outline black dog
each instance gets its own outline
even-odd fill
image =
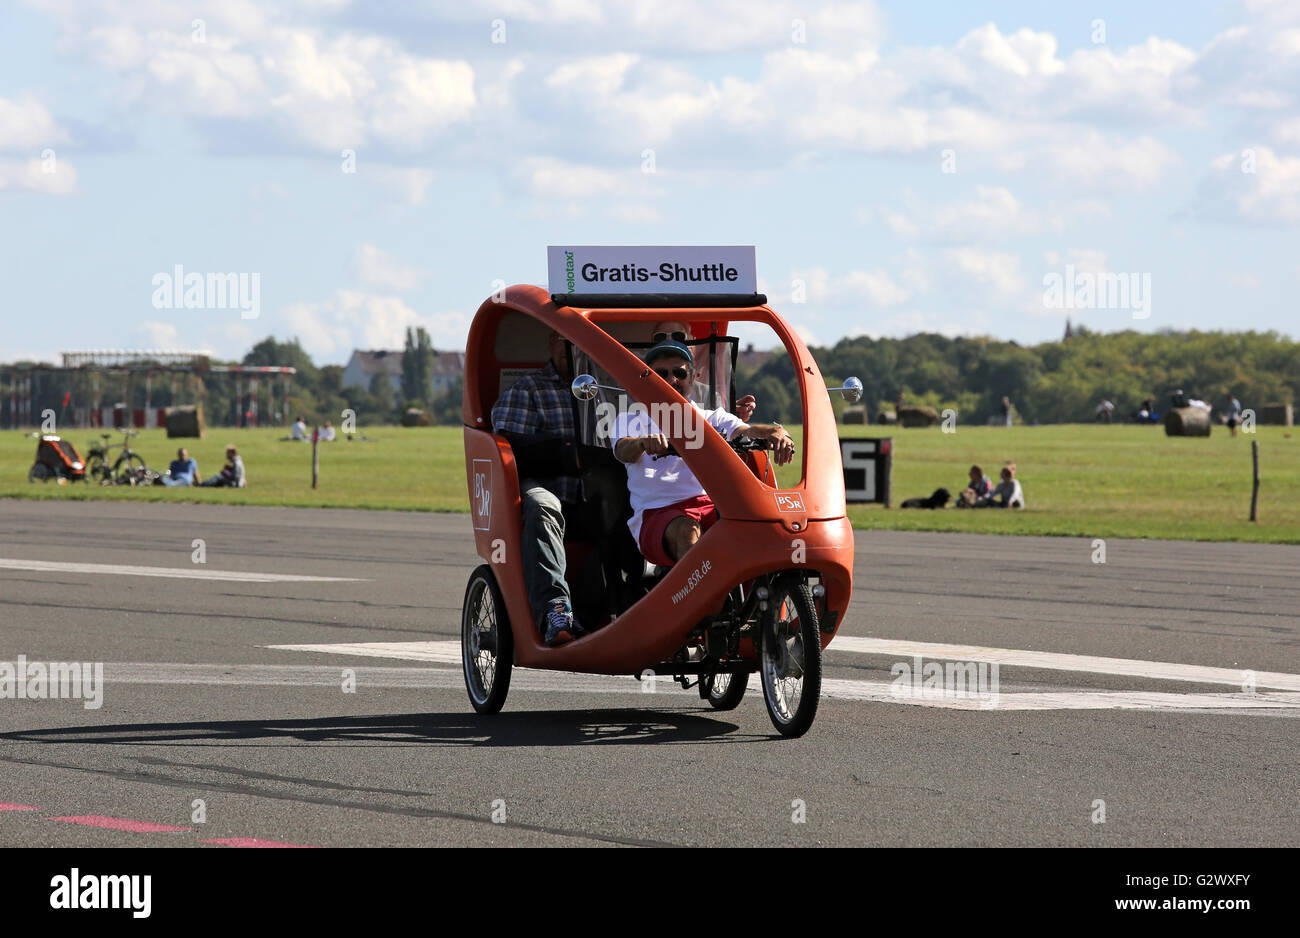
[[[947,489],[942,487],[935,490],[929,498],[913,498],[902,501],[900,508],[906,508],[938,509],[945,507],[951,499],[950,494]]]

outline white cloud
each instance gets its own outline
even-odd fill
[[[173,349],[181,347],[179,332],[175,324],[167,322],[153,321],[147,321],[142,323],[134,330],[133,335],[139,343],[139,347],[155,349]]]
[[[656,224],[662,220],[657,209],[653,206],[642,203],[618,203],[609,207],[608,213],[611,218],[630,224]]]
[[[1202,179],[1198,199],[1191,212],[1196,216],[1256,225],[1292,225],[1300,223],[1300,157],[1280,156],[1267,146],[1251,148],[1249,156],[1234,152],[1224,154],[1212,160],[1210,173]]]
[[[1019,266],[1019,257],[1015,254],[993,251],[968,246],[947,250],[944,254],[950,265],[947,271],[948,277],[955,290],[963,296],[986,300],[1002,301],[1022,293],[1025,289],[1025,280]]]
[[[282,317],[317,361],[345,361],[354,348],[403,348],[406,328],[425,327],[437,348],[464,349],[471,317],[456,311],[422,316],[396,297],[351,290],[338,290],[327,301],[294,303],[283,310]]]
[[[322,29],[298,25],[321,17],[316,3],[300,3],[265,9],[240,0],[206,10],[203,41],[196,41],[189,16],[179,17],[165,4],[87,6],[62,0],[32,0],[56,18],[65,49],[122,75],[122,88],[152,110],[202,120],[220,118],[259,122],[297,144],[334,150],[379,145],[400,153],[426,149],[446,129],[469,118],[477,108],[473,68],[467,61],[412,54],[398,39],[347,32],[328,34]]]
[[[533,197],[562,199],[573,198],[585,198],[621,192],[625,189],[618,174],[610,171],[566,161],[540,157],[529,157],[519,162],[514,172],[515,177]]]
[[[0,159],[0,191],[11,190],[23,190],[55,195],[68,195],[77,192],[77,170],[67,159],[56,159],[52,164],[35,159],[25,161]],[[52,165],[53,171],[48,170]]]
[[[422,168],[402,168],[386,165],[372,165],[362,161],[357,168],[357,176],[363,180],[374,184],[388,197],[406,205],[416,206],[424,203],[428,189],[434,178],[434,173],[430,170]]]
[[[355,264],[360,279],[366,284],[397,292],[406,292],[414,289],[427,277],[427,271],[401,264],[381,249],[368,243],[360,246],[356,251]]]
[[[895,233],[908,237],[920,236],[934,241],[964,241],[1002,235],[1014,236],[1036,234],[1050,223],[1026,207],[1007,188],[979,185],[973,199],[932,206],[913,206],[910,214],[884,212],[885,222]],[[909,195],[907,202],[916,202]],[[1059,220],[1051,223],[1059,227]]]
[[[12,100],[0,97],[0,151],[36,151],[66,141],[68,137],[65,131],[59,127],[48,110],[34,98],[29,95],[24,95]]]
[[[857,270],[833,277],[823,266],[805,269],[793,270],[788,282],[781,285],[789,288],[773,295],[773,302],[792,305],[794,292],[801,282],[806,304],[813,306],[846,306],[861,307],[866,304],[878,308],[893,307],[905,302],[911,297],[912,291],[882,270],[867,271]],[[797,303],[791,308],[799,308]]]
[[[1019,154],[1005,154],[1002,160],[1004,166],[1033,172],[1041,166],[1048,168],[1056,175],[1080,185],[1111,189],[1118,183],[1137,188],[1153,185],[1163,179],[1167,171],[1182,161],[1175,152],[1150,136],[1142,136],[1134,140],[1109,138],[1094,129],[1081,129],[1074,133],[1062,133],[1065,138],[1042,144],[1026,159]]]

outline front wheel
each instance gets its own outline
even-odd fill
[[[462,656],[465,681],[472,706],[479,714],[494,714],[500,711],[508,694],[513,662],[513,638],[504,601],[490,565],[485,564],[478,567],[470,577],[462,609]]]
[[[787,575],[777,579],[770,591],[767,610],[763,613],[760,632],[759,666],[765,701],[772,723],[782,736],[797,737],[805,733],[813,721],[819,701],[822,673],[822,652],[818,619],[809,586],[801,576]]]
[[[111,484],[112,478],[112,473],[102,455],[94,454],[89,459],[86,465],[85,474],[87,478],[103,485]]]
[[[749,677],[748,672],[737,672],[729,673],[721,672],[701,677],[701,694],[715,710],[724,711],[735,709],[741,702],[746,691]]]

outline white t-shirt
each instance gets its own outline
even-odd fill
[[[292,438],[295,440],[303,440],[307,439],[306,424],[300,421],[293,424],[292,431]]]
[[[656,459],[643,452],[635,462],[627,464],[629,494],[633,514],[627,525],[638,544],[643,511],[669,505],[704,494],[705,490],[680,456],[666,456]],[[616,420],[612,437],[615,447],[619,440],[630,437],[639,437],[662,432],[643,409],[635,409],[620,415]],[[730,439],[736,430],[745,424],[740,418],[722,409],[706,410],[691,401],[699,414],[726,439]]]

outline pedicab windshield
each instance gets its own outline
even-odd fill
[[[706,410],[720,408],[731,411],[736,395],[734,376],[739,344],[737,337],[713,335],[702,339],[692,339],[685,342],[694,357],[694,378],[688,399]],[[573,374],[592,374],[601,386],[590,400],[577,402],[578,430],[581,443],[609,449],[615,441],[611,437],[615,422],[608,417],[623,415],[635,401],[627,394],[615,389],[618,382],[585,351],[572,347]],[[656,343],[628,341],[621,343],[640,358]]]

